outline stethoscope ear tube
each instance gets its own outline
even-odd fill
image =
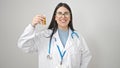
[[[72,40],[73,38],[73,36],[76,35],[78,39],[79,37],[79,35],[75,32],[73,31],[71,34]]]

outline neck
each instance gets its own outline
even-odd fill
[[[60,29],[66,31],[68,30],[68,27],[57,27]]]

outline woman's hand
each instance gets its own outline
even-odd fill
[[[46,17],[43,15],[37,15],[33,18],[32,25],[34,27],[38,24],[45,25],[46,23]]]

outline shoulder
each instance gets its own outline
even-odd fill
[[[76,30],[72,32],[72,34],[77,36],[80,40],[84,39],[84,38],[83,34],[79,31]]]

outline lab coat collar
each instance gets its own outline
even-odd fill
[[[58,32],[58,29],[56,32],[53,36],[56,40],[56,45],[58,45],[61,49],[62,50],[64,51],[65,50],[69,48],[69,46],[70,48],[72,44],[71,41],[72,40],[71,35],[72,31],[69,27],[69,35],[67,40],[66,43],[65,48],[63,45],[60,39]]]

